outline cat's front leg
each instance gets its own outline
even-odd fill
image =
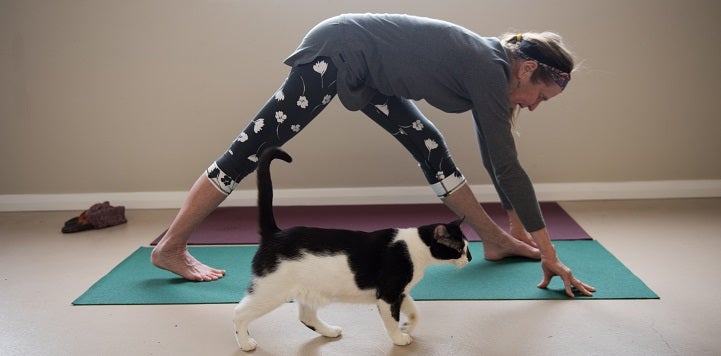
[[[410,334],[413,331],[417,324],[419,315],[413,298],[409,295],[406,295],[401,305],[401,312],[406,316],[408,320],[402,325],[401,329],[402,331]]]
[[[412,340],[411,336],[407,333],[403,332],[399,329],[399,317],[400,305],[392,305],[379,298],[377,301],[377,306],[387,332],[394,344],[402,346],[410,344]]]

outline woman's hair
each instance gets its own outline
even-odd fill
[[[536,60],[539,64],[539,69],[535,70],[530,79],[534,83],[542,82],[546,84],[558,83],[563,90],[570,79],[570,74],[574,69],[575,65],[571,51],[565,46],[560,35],[552,32],[547,32],[537,33],[529,32],[527,33],[516,34],[506,33],[500,37],[501,42],[504,47],[509,50],[513,66],[523,60]],[[511,109],[510,116],[510,120],[516,134],[520,135],[517,128],[517,120],[521,109],[517,106]]]
[[[537,61],[544,70],[535,70],[530,80],[535,83],[541,82],[549,84],[558,83],[551,72],[548,67],[554,68],[563,73],[567,73],[570,80],[570,74],[574,68],[574,60],[571,52],[564,44],[560,35],[552,32],[543,32],[539,33],[527,32],[529,33],[513,34],[507,33],[500,37],[502,45],[509,50],[511,54],[511,58],[514,62],[531,59]]]

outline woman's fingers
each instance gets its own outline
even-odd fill
[[[550,267],[549,269],[543,268],[544,275],[542,281],[536,286],[539,288],[547,288],[553,276],[559,276],[562,280],[564,284],[566,293],[569,297],[574,298],[576,294],[574,290],[582,295],[591,297],[596,290],[595,287],[589,285],[575,278],[569,268],[560,268],[560,272],[554,272]]]

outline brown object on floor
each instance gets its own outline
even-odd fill
[[[125,215],[125,206],[119,206],[115,207],[106,202],[94,204],[87,210],[83,212],[78,216],[66,221],[61,231],[64,233],[74,233],[94,229],[100,229],[125,223],[127,222]]]

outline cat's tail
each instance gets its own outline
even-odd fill
[[[276,158],[291,163],[292,159],[290,155],[278,147],[269,147],[263,151],[258,162],[257,175],[258,200],[259,216],[259,229],[262,237],[275,232],[279,231],[274,217],[273,208],[273,189],[270,171],[270,163]]]

